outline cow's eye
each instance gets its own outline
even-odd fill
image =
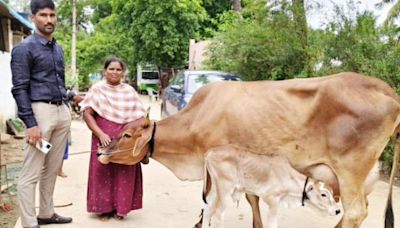
[[[322,197],[326,197],[327,195],[324,193],[321,194]]]
[[[131,138],[132,136],[130,134],[126,133],[122,136],[125,138]]]

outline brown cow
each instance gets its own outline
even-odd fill
[[[358,228],[367,215],[367,204],[363,183],[381,154],[390,137],[396,135],[400,119],[400,97],[384,82],[378,79],[353,73],[342,73],[335,75],[317,78],[276,81],[237,82],[212,83],[201,88],[192,98],[187,107],[176,114],[160,121],[151,123],[143,119],[134,123],[121,133],[120,137],[101,153],[100,160],[105,163],[109,162],[132,164],[139,162],[147,155],[160,162],[172,171],[180,180],[202,180],[204,153],[209,149],[220,145],[235,144],[243,146],[251,151],[283,151],[295,169],[303,173],[309,167],[319,164],[327,165],[335,174],[340,186],[340,193],[344,211],[343,217],[337,227]],[[258,204],[258,197],[247,194],[247,198],[252,206],[253,212],[253,227],[262,227]],[[393,227],[393,214],[391,208],[391,190],[390,190],[386,220],[386,227]],[[390,189],[392,189],[393,173],[396,169],[400,140],[396,140],[396,147],[394,167],[391,177]]]

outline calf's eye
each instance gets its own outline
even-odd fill
[[[323,193],[321,195],[322,197],[326,197],[327,195]]]

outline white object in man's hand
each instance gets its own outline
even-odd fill
[[[47,154],[50,150],[52,147],[52,145],[48,142],[43,139],[40,139],[36,144],[36,148],[38,149],[45,154]]]

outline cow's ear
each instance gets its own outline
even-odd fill
[[[133,157],[140,156],[141,152],[146,145],[151,139],[152,134],[152,130],[154,126],[153,124],[149,124],[147,127],[143,128],[141,132],[141,136],[136,139],[135,145],[133,149]]]

